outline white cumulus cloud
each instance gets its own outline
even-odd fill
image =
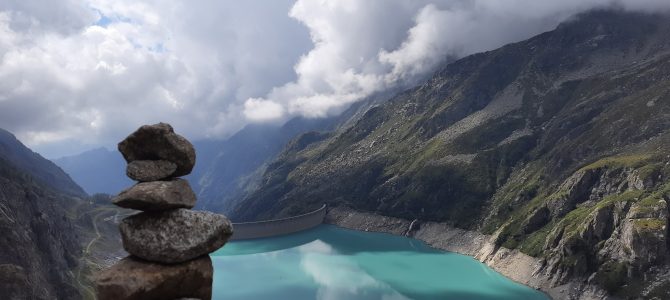
[[[14,132],[25,142],[50,156],[60,155],[99,145],[112,145],[140,125],[162,121],[173,123],[178,131],[193,139],[208,137],[225,137],[251,122],[281,122],[295,116],[322,117],[338,113],[350,104],[378,91],[397,86],[408,86],[428,75],[448,57],[458,57],[495,48],[549,30],[576,13],[593,8],[613,6],[635,11],[656,12],[670,7],[668,0],[572,0],[550,1],[520,0],[251,0],[240,1],[110,0],[65,0],[61,1],[5,0],[0,3],[0,127]]]

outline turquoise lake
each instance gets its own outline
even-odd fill
[[[458,254],[436,250],[417,240],[386,234],[355,231],[322,224],[317,228],[299,233],[271,238],[230,242],[221,249],[211,255],[214,267],[213,299],[243,299],[247,300],[268,299],[313,299],[334,300],[381,299],[385,300],[418,299],[501,300],[548,299],[544,294],[506,278],[473,258]]]

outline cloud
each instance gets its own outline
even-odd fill
[[[376,279],[359,266],[353,255],[341,255],[330,245],[320,240],[317,240],[310,243],[297,247],[295,251],[300,252],[300,267],[303,272],[312,278],[317,286],[316,299],[321,300],[353,299],[359,297],[364,294],[370,298],[389,300],[408,300],[408,298],[399,293],[387,284]]]
[[[209,1],[192,5],[179,1],[122,1],[93,0],[89,1],[13,1],[0,3],[0,126],[13,132],[30,145],[56,155],[90,145],[112,145],[142,124],[163,121],[171,122],[181,132],[192,138],[232,134],[249,120],[242,113],[246,99],[265,95],[271,88],[296,79],[292,67],[311,46],[308,31],[298,22],[287,15],[293,1]]]
[[[45,31],[57,32],[61,34],[71,34],[76,32],[93,22],[97,17],[94,11],[89,9],[79,1],[75,0],[62,0],[56,5],[47,5],[40,1],[10,0],[3,0],[0,4],[0,11],[10,15],[8,24],[13,31],[26,33],[39,34]]]
[[[616,7],[630,10],[652,12],[670,8],[670,2],[658,0],[568,0],[556,1],[510,0],[503,1],[489,0],[406,1],[400,0],[367,1],[345,0],[298,0],[291,11],[291,15],[309,28],[314,48],[299,61],[295,68],[298,77],[295,81],[274,89],[263,99],[254,98],[248,101],[267,101],[284,106],[287,116],[301,115],[311,117],[320,117],[338,113],[350,104],[378,91],[394,86],[409,86],[432,72],[449,57],[461,57],[478,52],[491,50],[508,43],[522,40],[551,29],[577,13],[595,8]]]
[[[164,121],[169,122],[190,138],[225,137],[250,122],[281,122],[293,116],[322,117],[338,113],[350,104],[378,91],[397,86],[409,86],[429,74],[448,57],[460,57],[524,39],[550,29],[576,13],[596,7],[616,6],[631,10],[653,12],[670,7],[667,0],[575,0],[549,1],[521,0],[365,0],[196,1],[192,2],[161,0],[67,0],[61,1],[8,0],[0,2],[0,126],[15,133],[26,143],[53,156],[90,146],[111,145],[142,124]]]
[[[284,110],[282,106],[272,101],[253,98],[249,98],[244,104],[244,111],[245,115],[249,120],[263,122],[261,121],[275,120],[279,118],[284,114]]]

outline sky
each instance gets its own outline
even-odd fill
[[[171,123],[176,131],[193,140],[208,138],[226,138],[249,123],[280,124],[296,116],[317,118],[335,115],[352,103],[391,87],[409,87],[432,72],[448,57],[461,57],[525,39],[549,30],[578,13],[591,9],[612,7],[634,11],[652,12],[670,9],[669,0],[279,0],[203,0],[197,1],[155,0],[1,0],[0,5],[0,127],[10,131],[30,147],[48,157],[58,157],[101,146],[112,147],[139,126],[163,121]]]

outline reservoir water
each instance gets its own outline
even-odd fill
[[[212,255],[214,270],[213,299],[242,299],[246,300],[275,299],[305,300],[309,299],[338,300],[378,299],[389,300],[412,299],[501,300],[548,299],[543,293],[508,279],[473,258],[458,254],[436,250],[417,240],[385,234],[348,230],[329,225],[322,225],[314,229],[294,234],[271,238],[230,242]]]

